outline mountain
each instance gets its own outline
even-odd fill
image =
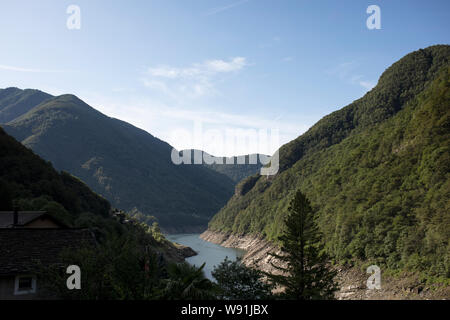
[[[69,172],[85,182],[89,187],[109,200],[113,206],[127,211],[140,212],[148,216],[154,216],[166,231],[187,231],[205,228],[211,216],[223,206],[232,194],[235,182],[226,175],[201,165],[174,165],[171,160],[171,146],[148,133],[123,121],[105,116],[73,95],[65,95],[54,97],[34,91],[41,99],[26,98],[32,91],[22,90],[24,97],[20,98],[20,89],[13,88],[0,91],[9,92],[16,98],[7,101],[24,101],[20,106],[26,106],[25,101],[29,101],[26,108],[21,107],[17,117],[2,126],[11,135],[45,159],[52,162],[56,169]],[[18,107],[18,103],[7,106],[5,102],[2,108],[13,111]]]
[[[48,94],[38,90],[29,89],[23,90],[16,88],[8,88],[6,89],[0,89],[0,123],[6,123],[22,115],[30,110],[34,107],[46,100],[51,98],[52,96]]]
[[[202,159],[202,164],[208,168],[217,172],[225,175],[236,183],[247,177],[258,173],[263,166],[263,163],[267,163],[270,159],[270,156],[259,154],[254,154],[230,157],[219,157],[211,155],[204,151],[192,149],[189,149],[180,151],[180,155],[190,152],[190,159],[194,160],[197,154],[199,159],[210,158],[212,163],[207,163]]]
[[[450,277],[450,104],[450,45],[437,45],[410,53],[387,69],[381,76],[375,88],[349,105],[323,118],[305,133],[279,149],[280,170],[276,176],[266,177],[255,175],[245,179],[237,185],[235,194],[213,218],[209,224],[209,231],[227,235],[256,235],[274,243],[283,230],[283,221],[291,198],[297,188],[306,194],[317,211],[318,223],[323,234],[327,252],[338,262],[359,261],[368,261],[393,270],[419,270],[433,275]]]
[[[12,137],[6,134],[4,130],[0,128],[0,210],[13,210],[13,201],[18,205],[20,210],[46,210],[57,216],[62,220],[71,224],[71,217],[83,213],[90,213],[98,216],[105,217],[109,215],[110,205],[108,201],[94,193],[82,182],[65,172],[59,173],[54,170],[53,166],[36,155],[18,142]]]
[[[139,236],[146,246],[152,252],[161,253],[165,260],[180,262],[187,256],[191,256],[196,253],[190,248],[174,244],[165,239],[153,225],[152,229],[128,217],[128,224],[116,218],[126,216],[116,209],[112,210],[110,203],[105,199],[94,192],[80,180],[66,172],[57,172],[50,163],[42,159],[31,150],[24,146],[0,128],[0,211],[6,211],[13,210],[15,205],[20,211],[45,211],[70,227],[83,228],[89,228],[95,235],[100,245],[120,236]]]

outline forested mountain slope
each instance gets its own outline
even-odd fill
[[[171,146],[146,132],[118,119],[110,118],[97,111],[73,95],[63,95],[48,99],[3,126],[6,131],[46,160],[51,161],[56,169],[66,171],[78,177],[94,190],[110,201],[113,206],[125,210],[137,210],[147,215],[155,216],[163,228],[174,230],[189,230],[193,228],[205,227],[210,217],[222,207],[232,194],[235,183],[228,177],[202,166],[192,165],[174,165],[171,160]]]
[[[450,64],[450,45],[437,45],[408,54],[385,71],[380,78],[376,87],[359,100],[323,118],[306,133],[280,148],[280,171],[276,176],[268,178],[256,175],[241,181],[234,195],[223,209],[210,222],[208,229],[225,233],[260,235],[274,241],[284,228],[282,222],[293,192],[299,188],[306,194],[318,212],[319,227],[323,233],[327,251],[338,261],[343,262],[354,259],[374,262],[395,269],[421,270],[436,275],[450,277],[450,247],[449,243],[450,225]]]
[[[46,100],[51,98],[52,96],[48,94],[38,90],[29,89],[23,90],[16,88],[10,87],[12,88],[0,89],[0,123],[6,123],[18,117],[32,109],[34,107]]]
[[[70,227],[79,228],[89,228],[95,236],[100,251],[92,254],[108,254],[102,252],[104,244],[120,239],[128,239],[128,244],[135,244],[136,248],[123,248],[119,251],[110,253],[108,257],[112,260],[118,260],[129,250],[145,249],[146,254],[153,253],[160,255],[164,261],[183,261],[185,256],[194,254],[191,249],[172,244],[163,237],[155,225],[151,228],[135,221],[128,216],[126,218],[128,223],[125,223],[114,214],[118,210],[112,210],[108,201],[89,189],[89,187],[75,177],[65,172],[58,173],[50,163],[42,159],[32,151],[21,144],[0,128],[0,211],[10,211],[15,207],[21,211],[45,211]],[[132,277],[137,276],[128,269],[122,270],[121,275]],[[107,272],[108,263],[98,265],[101,269],[96,272]],[[0,243],[0,247],[7,252],[8,243]],[[89,257],[91,262],[94,257]]]
[[[59,173],[54,170],[53,166],[36,155],[18,142],[12,137],[6,134],[4,130],[0,128],[0,211],[13,210],[13,203],[21,210],[46,210],[70,225],[73,221],[72,218],[83,213],[88,213],[102,217],[108,216],[110,208],[108,201],[94,193],[82,182],[65,172]]]

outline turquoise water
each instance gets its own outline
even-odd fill
[[[183,245],[188,246],[198,253],[197,255],[186,259],[187,262],[196,266],[201,266],[205,261],[206,263],[204,268],[205,274],[210,280],[214,280],[211,273],[215,266],[219,264],[227,257],[231,260],[234,261],[236,257],[242,256],[245,252],[244,250],[222,247],[222,246],[205,241],[200,238],[200,234],[172,234],[165,237],[171,241],[179,243]]]

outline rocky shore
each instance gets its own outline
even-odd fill
[[[450,299],[450,287],[443,284],[436,284],[428,285],[421,280],[417,274],[405,274],[395,277],[382,274],[382,285],[381,289],[368,289],[366,282],[370,275],[365,272],[361,267],[349,267],[337,266],[338,275],[336,281],[339,283],[340,289],[336,294],[336,298],[340,300],[405,300]],[[246,251],[242,261],[245,265],[259,269],[263,271],[272,273],[278,271],[272,267],[271,263],[278,264],[275,258],[269,255],[269,252],[280,254],[279,248],[275,245],[255,235],[237,235],[227,234],[208,230],[199,235],[202,239],[225,247],[238,248]]]
[[[275,268],[271,267],[271,262],[275,262],[274,258],[268,254],[271,252],[280,254],[279,248],[272,244],[264,240],[260,237],[248,235],[243,236],[229,235],[223,233],[207,230],[200,235],[201,240],[202,239],[225,247],[241,249],[246,251],[245,255],[243,256],[242,261],[245,265],[259,269],[268,272],[275,272]]]
[[[198,254],[192,248],[173,242],[166,240],[160,244],[157,248],[157,252],[165,256],[167,260],[179,263],[179,262],[183,262],[186,258],[191,257]]]

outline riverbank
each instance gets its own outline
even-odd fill
[[[378,290],[369,290],[366,283],[370,275],[365,272],[360,266],[349,267],[341,266],[336,266],[338,273],[336,280],[339,283],[340,289],[336,294],[336,298],[341,300],[435,300],[450,299],[450,287],[443,284],[425,284],[416,273],[406,273],[397,276],[382,274],[382,287]],[[266,272],[273,273],[278,271],[272,267],[271,263],[277,264],[276,259],[268,254],[271,252],[280,253],[279,247],[255,235],[242,235],[244,236],[233,235],[208,230],[199,235],[202,239],[225,247],[238,248],[247,251],[242,258],[242,262],[246,265]]]
[[[163,255],[167,260],[178,263],[183,262],[187,258],[197,255],[197,252],[192,249],[191,247],[170,241],[165,237],[166,239],[154,247],[156,253]]]
[[[227,256],[229,260],[234,260],[238,257],[241,257],[244,253],[243,251],[237,248],[221,246],[204,240],[200,238],[200,233],[196,233],[192,234],[176,234],[168,235],[165,237],[176,245],[187,247],[196,252],[197,254],[186,258],[186,262],[187,262],[198,267],[205,263],[204,270],[205,274],[210,280],[215,281],[215,279],[211,276],[215,266],[219,265]]]
[[[256,268],[263,271],[272,273],[276,271],[271,265],[271,262],[275,262],[273,257],[269,255],[269,252],[280,253],[278,247],[266,241],[260,237],[250,235],[242,236],[230,235],[218,232],[207,230],[200,235],[201,239],[229,248],[236,248],[246,251],[242,258],[242,262],[247,266]]]

